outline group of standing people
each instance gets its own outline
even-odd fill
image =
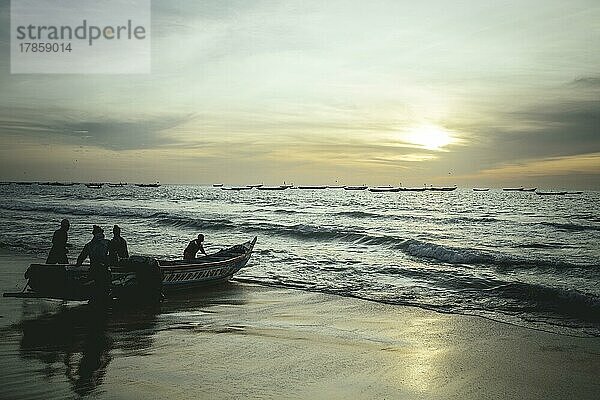
[[[97,225],[93,225],[92,233],[93,237],[84,247],[77,259],[76,265],[80,267],[89,256],[90,263],[89,278],[93,282],[92,291],[92,299],[97,300],[103,300],[107,298],[110,290],[110,286],[111,278],[108,266],[117,264],[120,260],[129,258],[129,255],[126,241],[121,235],[121,228],[117,225],[113,225],[113,238],[110,240],[106,239],[102,228]],[[70,226],[70,222],[66,219],[62,219],[60,228],[54,232],[51,249],[45,264],[68,264],[67,250],[72,246],[68,243],[68,233]]]
[[[117,263],[122,259],[129,258],[129,255],[126,241],[121,235],[121,228],[117,225],[113,225],[113,238],[109,240],[105,238],[103,229],[97,225],[93,225],[92,233],[93,237],[91,241],[86,244],[77,259],[77,265],[80,266],[86,258],[90,258],[90,264],[98,264],[113,265]],[[70,223],[68,219],[62,219],[60,228],[54,232],[52,240],[52,245],[45,264],[68,264],[68,250],[71,246],[68,242],[68,232],[70,227]]]
[[[130,258],[126,241],[121,235],[121,228],[117,225],[113,225],[113,236],[111,240],[106,239],[102,228],[97,225],[93,225],[92,233],[93,237],[85,246],[77,258],[76,266],[81,266],[86,259],[90,260],[89,278],[92,283],[92,300],[103,300],[107,299],[110,291],[111,277],[109,266],[116,265],[122,260]],[[68,264],[68,250],[71,246],[68,242],[68,232],[71,224],[68,219],[62,219],[61,227],[54,232],[52,240],[52,245],[45,264]],[[197,238],[191,241],[184,251],[184,260],[190,260],[195,259],[198,252],[207,255],[202,244],[205,237],[200,233]]]

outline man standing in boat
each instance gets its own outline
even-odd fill
[[[114,225],[113,230],[113,237],[110,242],[109,249],[109,261],[110,265],[117,265],[120,260],[124,259],[129,258],[129,255],[126,241],[121,235],[121,229],[118,225]]]
[[[93,288],[92,299],[97,300],[103,300],[107,298],[110,288],[111,277],[108,268],[108,256],[110,241],[105,238],[103,229],[95,224],[92,231],[93,236],[92,240],[85,245],[77,260],[77,267],[81,266],[85,259],[89,257],[90,261],[89,278],[94,281]]]
[[[47,257],[46,264],[68,264],[68,260],[67,256],[68,248],[71,245],[67,243],[68,239],[68,231],[70,227],[69,219],[63,219],[61,222],[61,227],[54,232],[52,240],[52,246]]]
[[[207,255],[203,247],[202,243],[204,240],[204,234],[199,234],[197,238],[191,241],[190,242],[184,251],[184,260],[191,260],[195,259],[198,251],[205,255]]]

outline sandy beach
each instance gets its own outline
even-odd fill
[[[578,338],[542,332],[470,316],[443,314],[417,308],[394,306],[329,295],[233,282],[225,286],[191,294],[172,295],[158,308],[147,309],[115,310],[104,316],[96,316],[82,303],[3,298],[1,310],[2,348],[1,355],[2,380],[0,398],[67,398],[76,397],[133,399],[140,398],[248,398],[509,399],[595,399],[600,391],[600,338]],[[5,252],[0,255],[2,291],[15,291],[22,283],[22,273],[32,259]]]

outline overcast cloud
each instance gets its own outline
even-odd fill
[[[222,182],[237,183],[293,181],[297,183],[398,184],[446,183],[464,185],[542,184],[547,186],[600,188],[600,72],[600,4],[596,1],[371,1],[189,1],[153,1],[152,68],[151,75],[11,75],[7,56],[0,59],[0,180],[134,180],[200,183]],[[0,51],[8,56],[9,3],[3,0],[0,7]],[[452,139],[438,146],[415,139],[415,132],[428,132],[436,144],[436,129]]]

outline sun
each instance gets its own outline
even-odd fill
[[[439,126],[431,124],[426,124],[417,126],[409,130],[406,135],[405,138],[408,142],[429,150],[440,150],[444,147],[456,141],[456,139],[451,131]]]

